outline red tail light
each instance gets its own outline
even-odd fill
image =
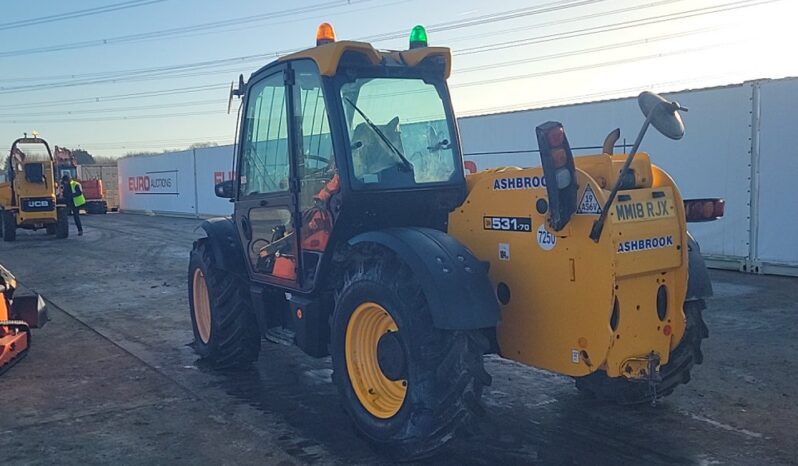
[[[702,222],[715,220],[723,217],[725,208],[725,200],[716,198],[714,199],[696,199],[684,200],[686,219],[687,222]]]

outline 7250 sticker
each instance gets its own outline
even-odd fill
[[[517,217],[484,217],[484,229],[487,230],[512,231],[530,233],[532,224],[531,218]]]

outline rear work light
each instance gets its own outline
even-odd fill
[[[335,35],[333,27],[330,23],[325,22],[320,24],[317,30],[316,37],[316,45],[318,46],[326,44],[335,42]]]
[[[550,121],[535,128],[547,190],[550,216],[549,221],[551,227],[557,231],[562,230],[576,210],[576,203],[577,187],[573,157],[562,123]]]
[[[686,219],[687,222],[703,222],[715,220],[723,217],[725,208],[725,200],[718,198],[707,198],[705,199],[694,199],[684,200]]]

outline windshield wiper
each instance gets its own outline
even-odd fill
[[[357,107],[348,97],[343,97],[363,119],[368,125],[380,138],[400,159],[407,171],[413,171],[413,167],[409,160],[404,156],[378,127],[366,116],[364,112]]]

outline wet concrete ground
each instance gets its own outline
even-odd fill
[[[57,241],[41,233],[20,232],[16,243],[0,243],[0,260],[25,285],[43,294],[50,301],[52,322],[35,333],[31,354],[0,379],[0,450],[3,464],[376,464],[387,461],[358,437],[340,406],[330,378],[330,361],[309,358],[295,348],[265,342],[260,359],[251,372],[215,373],[200,369],[190,348],[191,335],[186,288],[187,257],[199,220],[111,214],[104,216],[83,216],[87,234]],[[655,407],[618,407],[579,396],[571,380],[489,356],[487,366],[495,381],[483,397],[488,409],[475,432],[452,443],[429,464],[798,464],[795,446],[798,441],[798,325],[798,279],[712,271],[716,294],[705,313],[711,336],[705,343],[705,363],[694,370],[693,380]]]

